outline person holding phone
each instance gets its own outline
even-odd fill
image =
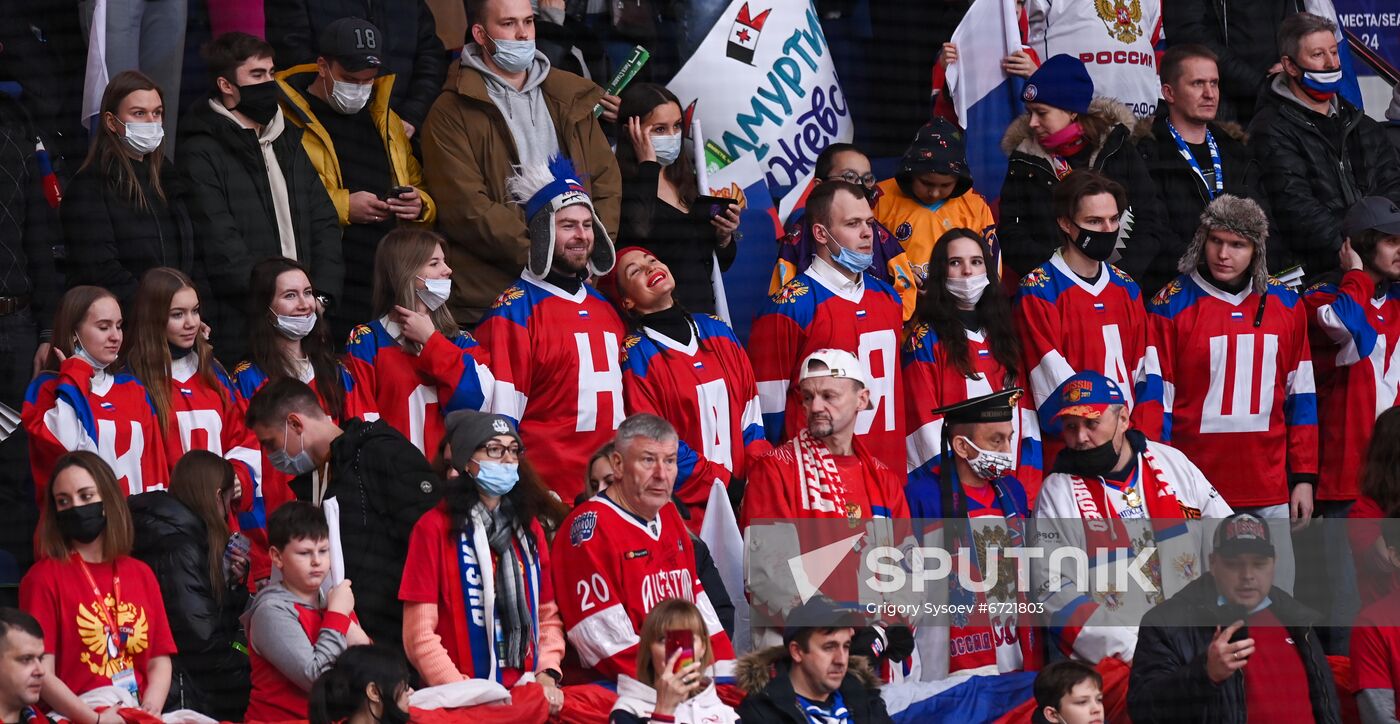
[[[1333,674],[1314,627],[1321,617],[1274,585],[1276,548],[1267,518],[1244,512],[1225,517],[1215,529],[1208,573],[1143,615],[1128,685],[1128,714],[1137,723],[1192,721],[1288,721],[1341,722],[1339,698]]]
[[[378,28],[364,19],[348,17],[333,21],[320,32],[316,62],[289,67],[275,76],[284,94],[283,111],[289,121],[303,130],[302,144],[337,210],[346,264],[344,293],[329,310],[333,336],[338,340],[369,316],[374,252],[381,237],[403,223],[430,228],[436,217],[436,206],[423,187],[421,167],[413,155],[409,137],[398,114],[389,107],[397,76],[381,72],[384,37]]]
[[[643,724],[647,722],[685,724],[731,724],[738,721],[738,714],[720,699],[716,692],[714,678],[707,673],[714,661],[714,655],[708,646],[705,622],[699,608],[686,600],[672,598],[661,601],[649,613],[643,623],[637,650],[636,677],[623,674],[619,676],[617,688],[618,698],[609,717],[610,724]]]
[[[629,138],[618,143],[617,156],[623,179],[622,220],[618,235],[619,246],[641,245],[655,252],[660,260],[677,273],[677,301],[692,313],[715,313],[716,305],[711,277],[716,261],[723,272],[735,260],[739,211],[737,203],[705,195],[705,189],[699,189],[693,157],[683,149],[684,120],[680,101],[662,85],[639,82],[628,87],[621,97],[619,123]]]
[[[245,642],[239,617],[248,604],[249,538],[230,530],[229,520],[241,491],[234,464],[211,451],[195,449],[181,457],[172,472],[170,490],[145,492],[128,498],[135,534],[132,556],[151,567],[161,591],[178,652],[172,656],[172,699],[182,708],[193,709],[224,721],[235,721],[244,715],[251,686],[248,656],[235,647]],[[265,547],[266,534],[260,536]]]

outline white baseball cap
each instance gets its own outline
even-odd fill
[[[812,353],[802,361],[799,377],[799,382],[809,379],[827,377],[846,378],[858,382],[862,387],[869,388],[869,383],[857,358],[849,352],[841,349],[823,349]]]

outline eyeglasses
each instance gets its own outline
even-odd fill
[[[842,180],[854,184],[862,185],[866,187],[872,187],[876,184],[877,179],[873,173],[868,173],[861,175],[853,171],[848,171],[841,174],[830,177],[826,180]]]
[[[512,458],[518,459],[524,454],[525,448],[515,443],[509,447],[498,444],[487,444],[477,449],[485,452],[488,458],[495,460],[502,459],[508,452]]]

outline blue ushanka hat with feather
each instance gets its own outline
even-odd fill
[[[561,209],[575,205],[586,205],[593,217],[594,242],[588,267],[592,275],[601,276],[611,270],[615,263],[615,249],[609,234],[598,217],[587,191],[580,181],[571,160],[565,156],[553,156],[545,165],[517,166],[514,174],[507,182],[507,191],[514,201],[524,207],[530,241],[528,268],[533,274],[542,277],[548,273],[552,265],[555,245],[555,214]]]

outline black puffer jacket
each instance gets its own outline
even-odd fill
[[[206,525],[188,508],[163,490],[131,496],[128,500],[136,536],[133,555],[151,568],[160,586],[166,613],[179,653],[172,657],[174,672],[168,703],[175,708],[190,708],[225,722],[241,719],[250,688],[248,656],[232,647],[235,642],[246,642],[238,618],[249,600],[245,587],[230,586],[219,600],[215,597],[208,571],[208,545]]]
[[[263,259],[282,255],[274,204],[258,136],[213,109],[208,100],[195,103],[181,120],[180,169],[189,190],[189,211],[200,236],[199,252],[215,299],[211,324],[217,355],[230,368],[242,361],[246,344],[244,323],[249,277],[253,266]],[[316,291],[336,299],[342,290],[344,271],[338,214],[301,143],[301,131],[283,119],[283,132],[270,143],[286,183],[298,261],[308,266]]]
[[[1400,204],[1400,159],[1381,126],[1339,96],[1337,115],[1328,117],[1306,108],[1292,95],[1282,74],[1274,78],[1249,129],[1249,146],[1262,167],[1264,189],[1268,195],[1282,242],[1282,267],[1302,263],[1309,280],[1338,268],[1338,251],[1343,240],[1342,221],[1347,210],[1364,195],[1384,196]]]
[[[1139,120],[1134,130],[1135,145],[1144,161],[1168,213],[1162,224],[1158,256],[1149,270],[1143,287],[1157,289],[1178,275],[1177,262],[1187,249],[1199,224],[1200,214],[1212,199],[1205,183],[1182,156],[1168,128],[1164,103],[1161,111],[1153,118]],[[1225,194],[1254,199],[1268,212],[1267,199],[1262,189],[1259,166],[1246,147],[1243,129],[1234,123],[1212,124],[1207,125],[1217,144],[1221,160]],[[1210,173],[1210,167],[1203,165],[1202,170]],[[1275,245],[1266,245],[1272,251]]]
[[[742,724],[807,724],[808,719],[798,705],[789,674],[790,660],[785,646],[777,646],[745,655],[736,664],[736,686],[745,693],[745,698],[737,710]],[[867,659],[853,656],[849,660],[848,670],[839,689],[853,724],[888,724],[892,722],[879,691],[879,679],[870,669]]]
[[[366,422],[355,417],[342,424],[343,434],[330,444],[328,499],[334,497],[339,507],[339,530],[347,578],[354,584],[356,613],[364,629],[375,643],[400,649],[402,642],[402,604],[397,600],[410,536],[418,519],[441,500],[444,488],[422,453],[400,433],[383,421]],[[310,476],[301,476],[291,483],[299,500],[310,500]]]
[[[1000,201],[1001,221],[998,227],[1004,262],[1016,275],[1024,275],[1048,259],[1063,241],[1053,210],[1052,193],[1059,180],[1053,170],[1049,156],[1035,139],[1029,127],[1028,116],[1023,115],[1008,128],[1001,146],[1010,158]],[[1160,224],[1165,214],[1155,187],[1145,165],[1132,144],[1130,127],[1135,121],[1126,106],[1111,99],[1095,98],[1088,113],[1111,120],[1114,124],[1099,148],[1087,148],[1070,160],[1072,168],[1094,168],[1124,186],[1135,221],[1121,258],[1113,263],[1136,279],[1144,273],[1157,254]],[[1155,291],[1141,284],[1145,294]]]
[[[166,201],[159,199],[149,181],[149,158],[131,164],[147,201],[146,208],[140,208],[120,190],[114,180],[117,170],[100,171],[97,163],[79,171],[68,184],[60,209],[69,261],[68,286],[87,284],[102,286],[113,292],[124,305],[130,301],[142,275],[151,268],[163,266],[176,268],[195,277],[194,231],[173,168],[168,162],[163,162],[160,175]]]
[[[1200,722],[1214,724],[1247,723],[1245,676],[1239,671],[1219,686],[1211,682],[1206,673],[1206,652],[1217,630],[1209,623],[1220,620],[1217,603],[1218,595],[1213,577],[1207,575],[1187,585],[1178,594],[1147,612],[1141,622],[1129,683],[1128,700],[1129,714],[1136,724]],[[1276,587],[1270,590],[1271,611],[1286,627],[1301,657],[1308,681],[1314,721],[1323,724],[1340,723],[1339,701],[1331,669],[1312,626],[1318,616]]]
[[[365,18],[384,34],[380,44],[384,72],[394,74],[400,79],[391,92],[391,107],[406,121],[420,129],[430,107],[442,89],[447,70],[447,55],[437,33],[434,17],[424,0],[267,0],[265,4],[267,39],[274,47],[276,66],[283,69],[306,63],[314,63],[318,56],[317,47],[322,30],[334,21],[346,17]]]

